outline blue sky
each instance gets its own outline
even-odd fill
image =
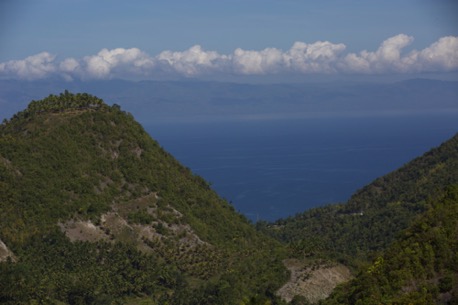
[[[256,76],[292,74],[299,75],[348,75],[446,73],[455,73],[458,69],[458,5],[455,0],[331,0],[315,1],[293,0],[179,0],[157,1],[137,0],[133,1],[107,0],[3,0],[0,4],[0,78],[39,79],[57,76],[68,80],[118,78],[137,79],[181,77],[192,78],[232,75],[252,75]]]

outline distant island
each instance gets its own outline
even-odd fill
[[[123,105],[123,109],[133,114],[137,120],[143,124],[158,121],[171,122],[240,119],[292,118],[324,116],[331,116],[399,114],[446,112],[458,112],[458,82],[429,79],[412,79],[403,81],[383,82],[315,82],[291,83],[246,83],[199,81],[139,81],[111,80],[86,82],[78,81],[71,82],[46,80],[33,82],[14,80],[0,80],[0,104],[4,118],[8,118],[27,106],[31,100],[39,100],[47,96],[52,92],[62,92],[67,89],[74,92],[90,92],[111,103]]]

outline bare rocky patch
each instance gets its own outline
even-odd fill
[[[335,287],[339,284],[348,281],[352,277],[349,269],[343,265],[339,264],[320,263],[308,264],[296,259],[289,259],[284,261],[285,266],[291,271],[291,278],[286,284],[277,291],[277,295],[278,295],[289,303],[295,295],[300,295],[305,297],[310,303],[316,303],[320,300],[327,298]]]
[[[1,156],[0,157],[0,163],[1,163],[9,170],[17,176],[19,177],[23,175],[22,174],[18,169],[14,167],[11,161]]]
[[[95,242],[101,240],[108,240],[109,236],[98,226],[94,225],[91,221],[71,220],[64,223],[59,223],[60,228],[72,242],[79,241],[84,241]]]
[[[114,241],[118,241],[135,245],[140,250],[147,252],[155,251],[159,248],[163,248],[165,244],[178,248],[184,245],[183,249],[193,250],[198,246],[208,245],[200,239],[190,226],[182,221],[183,215],[178,211],[167,204],[159,204],[160,199],[156,192],[150,192],[149,194],[123,203],[116,203],[112,205],[112,211],[102,214],[100,218],[94,223],[89,220],[71,220],[64,223],[58,223],[61,229],[72,242],[77,241],[86,241],[90,242],[105,241],[109,242]]]
[[[0,262],[7,261],[8,257],[9,258],[13,261],[15,261],[16,260],[14,255],[12,252],[1,239],[0,241]]]
[[[166,262],[177,263],[177,267],[182,271],[199,279],[206,280],[213,274],[225,266],[224,258],[216,247],[200,239],[189,224],[183,220],[183,215],[169,204],[162,202],[157,193],[151,192],[146,195],[126,202],[112,204],[111,211],[103,214],[95,221],[75,219],[59,224],[60,228],[72,242],[80,241],[93,242],[120,242],[131,245],[145,253],[158,255]]]

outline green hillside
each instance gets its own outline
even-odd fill
[[[324,257],[338,260],[347,265],[357,267],[377,256],[377,252],[384,250],[394,241],[399,232],[409,227],[414,218],[427,210],[429,198],[434,197],[450,185],[458,184],[458,134],[440,146],[415,159],[396,171],[377,179],[353,195],[347,203],[316,208],[286,219],[280,220],[273,224],[261,223],[257,225],[260,229],[289,244],[296,254],[302,257]]]
[[[358,274],[355,279],[335,290],[332,296],[322,304],[328,305],[347,304],[426,304],[458,304],[458,186],[447,189],[440,197],[427,200],[428,210],[411,224],[382,255],[376,258],[371,266]]]
[[[232,206],[218,197],[205,181],[180,164],[146,133],[130,114],[122,111],[118,105],[109,106],[95,96],[65,92],[58,96],[52,95],[40,101],[32,101],[26,109],[0,124],[0,240],[4,245],[0,258],[0,304],[111,304],[142,301],[146,304],[257,304],[278,301],[273,292],[289,277],[281,262],[284,256],[283,247],[277,242],[257,232],[243,216],[235,212]]]

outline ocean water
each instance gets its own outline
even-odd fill
[[[436,114],[394,115],[359,117],[329,117],[273,120],[233,120],[186,123],[156,123],[144,124],[145,128],[164,148],[175,156],[180,162],[211,183],[213,188],[218,194],[232,203],[236,209],[253,221],[262,220],[272,221],[281,218],[287,217],[314,207],[337,202],[344,202],[356,191],[376,178],[394,170],[450,138],[458,131],[458,115],[454,113],[438,113]]]

